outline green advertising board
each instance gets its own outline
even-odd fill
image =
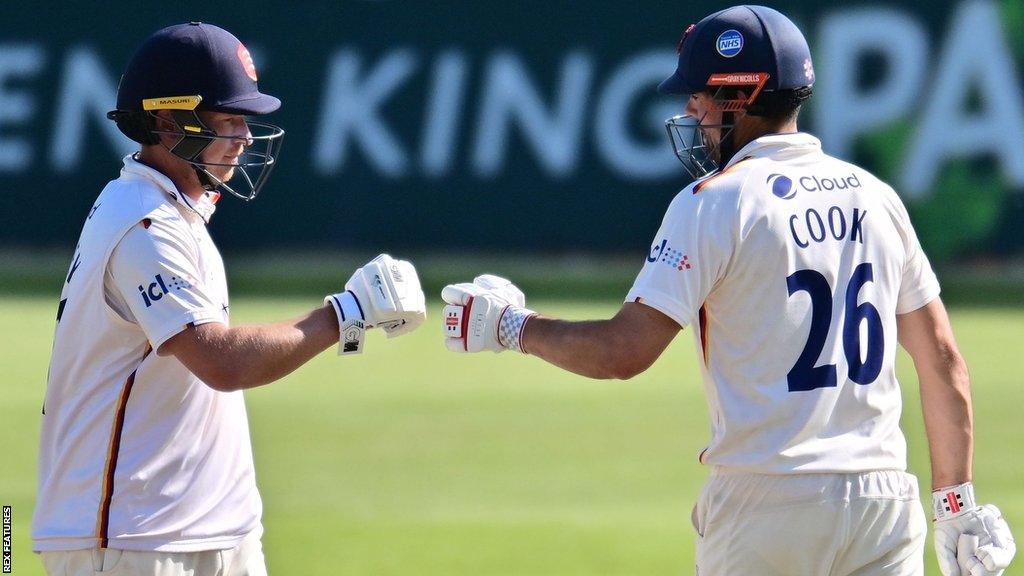
[[[103,115],[113,107],[118,75],[137,45],[154,30],[169,24],[198,19],[227,27],[243,40],[255,58],[262,90],[280,97],[285,104],[270,119],[287,130],[279,165],[261,196],[251,204],[224,198],[211,227],[219,245],[228,249],[312,247],[338,249],[644,252],[671,197],[688,182],[669,146],[662,122],[682,110],[683,102],[658,95],[654,86],[675,68],[675,44],[685,26],[722,5],[705,2],[415,2],[361,0],[348,2],[172,4],[144,3],[41,7],[10,3],[0,9],[0,244],[8,246],[70,246],[95,195],[119,170],[120,158],[134,148]],[[817,76],[815,94],[802,115],[802,127],[821,137],[826,151],[862,164],[892,184],[906,200],[926,248],[937,260],[1020,255],[1024,246],[1024,83],[1024,7],[1017,1],[980,1],[846,5],[791,1],[775,5],[799,22],[811,42]]]

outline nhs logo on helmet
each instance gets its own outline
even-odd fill
[[[716,48],[719,54],[726,58],[731,58],[739,54],[743,47],[744,43],[744,39],[741,33],[734,29],[730,29],[723,32],[719,35],[716,41]]]
[[[791,177],[778,173],[767,176],[766,183],[773,194],[779,198],[786,200],[794,198],[799,188],[807,192],[826,192],[838,190],[848,190],[860,188],[862,184],[856,174],[852,173],[848,176],[840,176],[836,177],[811,175],[798,177],[795,181]]]

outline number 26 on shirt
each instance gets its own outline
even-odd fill
[[[876,307],[867,301],[858,305],[858,294],[865,283],[873,281],[872,263],[862,263],[854,269],[845,296],[843,321],[842,332],[842,345],[848,368],[849,379],[858,384],[865,385],[875,382],[881,370],[884,352],[884,335],[881,317]],[[797,392],[837,386],[837,367],[834,363],[815,367],[829,333],[833,309],[832,291],[827,279],[819,272],[809,269],[797,271],[786,278],[790,297],[800,292],[807,292],[811,299],[811,326],[807,341],[802,352],[787,376],[789,392]],[[866,342],[862,342],[860,325],[867,323]],[[861,355],[862,346],[866,347],[866,355]]]

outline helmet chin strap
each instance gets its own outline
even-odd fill
[[[733,112],[722,112],[722,126],[728,126],[731,128],[722,131],[718,148],[720,157],[718,164],[719,169],[723,169],[735,154],[737,150],[734,144],[733,134],[735,130],[735,118],[736,114]]]
[[[205,190],[210,191],[215,191],[218,185],[223,184],[204,167],[199,166],[195,164],[191,164],[191,165],[195,172],[200,183]]]
[[[210,192],[213,192],[219,195],[221,190],[247,201],[252,200],[252,196],[246,196],[241,194],[235,190],[226,182],[216,177],[204,166],[193,162],[192,166],[196,173],[203,188]],[[242,168],[238,168],[249,183],[252,189],[252,181]]]

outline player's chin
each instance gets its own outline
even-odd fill
[[[233,178],[236,169],[234,167],[216,166],[214,167],[210,167],[209,170],[216,178],[222,182],[227,182]]]
[[[716,142],[712,141],[706,141],[705,153],[706,157],[716,163],[720,163],[721,159],[721,153],[720,148]]]

